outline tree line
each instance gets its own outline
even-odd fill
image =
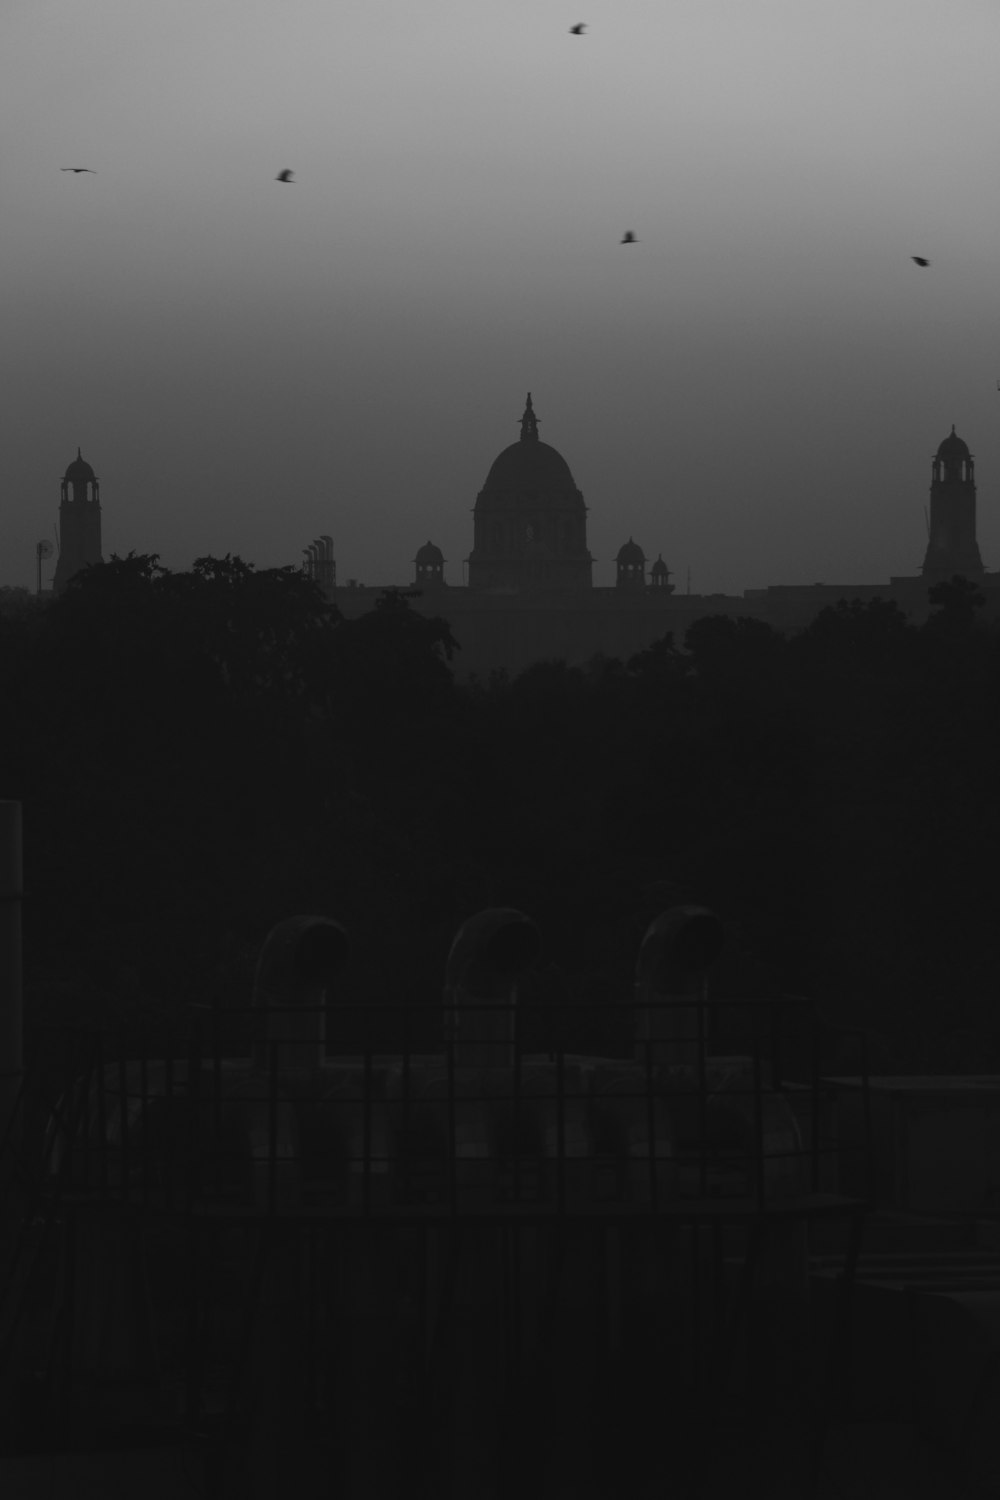
[[[486,904],[518,905],[540,924],[546,949],[527,991],[566,1002],[566,1044],[619,1046],[636,953],[647,921],[677,900],[707,903],[723,917],[730,940],[712,980],[720,995],[811,995],[831,1017],[866,1026],[883,1066],[984,1071],[1000,1064],[991,930],[997,895],[1000,634],[977,617],[982,598],[964,579],[937,586],[928,623],[916,628],[891,601],[841,602],[790,636],[755,620],[708,617],[626,661],[598,658],[580,669],[556,661],[458,686],[449,665],[461,647],[445,621],[416,614],[402,594],[388,592],[369,615],[348,622],[302,572],[257,569],[235,557],[198,559],[188,573],[165,570],[154,556],[131,555],[86,569],[50,604],[0,606],[0,794],[25,804],[25,955],[29,1018],[46,1021],[248,1003],[255,955],[270,925],[295,911],[334,915],[350,929],[355,952],[344,985],[357,999],[437,1006],[446,952],[459,922]]]

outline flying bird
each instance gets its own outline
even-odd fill
[[[293,171],[290,169],[283,169],[277,176],[275,180],[285,183],[293,183]]]
[[[579,23],[570,28],[570,34],[579,35],[583,35],[586,28],[584,23]]]
[[[620,243],[622,244],[637,243],[637,239],[635,235],[632,231],[626,231],[624,234]]]
[[[927,267],[931,264],[929,259],[919,256],[911,256],[911,258],[918,266]]]
[[[92,175],[96,175],[95,169],[90,169],[74,167],[68,168],[61,168],[60,171],[67,171],[77,173],[91,173]]]

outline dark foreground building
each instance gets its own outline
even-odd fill
[[[276,1494],[343,1496],[347,1500],[660,1500],[666,1493],[717,1500],[744,1493],[794,1500],[840,1493],[933,1500],[997,1495],[998,1370],[1000,1078],[868,1077],[860,1035],[859,1073],[827,1072],[844,1043],[809,1000],[716,998],[707,979],[724,934],[713,912],[684,905],[652,921],[637,953],[634,992],[612,1001],[622,1045],[568,1051],[555,1014],[528,999],[542,934],[523,912],[488,908],[462,924],[446,960],[443,1006],[362,997],[340,988],[349,950],[345,928],[328,917],[290,917],[266,937],[248,1011],[197,1008],[158,1024],[48,1033],[36,1048],[0,1149],[0,1472],[25,1500],[81,1495],[90,1454],[102,1462],[93,1493],[200,1494],[207,1500],[269,1500]],[[876,1428],[906,1435],[887,1485],[874,1483],[870,1436]],[[151,1456],[130,1489],[110,1485],[115,1461],[144,1451]],[[855,1454],[836,1467],[850,1432]]]

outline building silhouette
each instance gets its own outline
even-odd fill
[[[538,422],[529,391],[521,421],[520,440],[506,447],[494,461],[474,506],[474,545],[468,561],[469,588],[520,592],[531,589],[589,589],[592,585],[592,558],[587,546],[586,527],[587,507],[564,458],[556,449],[538,439]]]
[[[469,582],[461,587],[446,582],[443,552],[429,539],[417,552],[408,596],[417,611],[446,618],[461,648],[454,664],[457,676],[484,675],[499,669],[515,673],[540,660],[561,660],[580,666],[598,656],[628,659],[671,632],[678,643],[693,622],[708,615],[756,618],[784,631],[802,628],[821,610],[842,600],[892,600],[916,623],[929,614],[929,587],[957,575],[973,580],[987,593],[987,614],[1000,613],[1000,575],[985,571],[976,539],[976,494],[972,454],[954,430],[940,445],[933,460],[928,546],[922,570],[877,584],[844,583],[773,586],[747,590],[738,595],[677,593],[662,552],[650,568],[643,547],[630,535],[616,554],[614,586],[595,586],[587,537],[588,508],[563,455],[539,438],[539,421],[529,392],[520,422],[520,436],[493,460],[473,508],[473,548],[467,560]],[[353,583],[330,594],[345,617],[354,618],[370,610],[387,586],[367,587]]]
[[[976,493],[973,458],[966,443],[957,436],[953,423],[950,435],[942,441],[933,460],[927,547],[921,575],[929,583],[941,582],[957,575],[979,583],[985,573],[976,537]]]
[[[91,465],[83,460],[79,446],[76,458],[70,463],[61,482],[59,522],[60,549],[52,589],[59,595],[73,576],[85,567],[102,561],[100,492],[98,479]]]
[[[785,631],[802,628],[822,609],[843,600],[890,599],[918,624],[930,612],[928,589],[957,575],[975,582],[985,593],[987,616],[1000,615],[1000,574],[986,571],[976,537],[976,490],[973,455],[953,427],[933,456],[927,546],[921,570],[877,584],[844,583],[770,586],[730,595],[677,593],[661,551],[650,568],[643,547],[630,535],[616,554],[614,586],[595,586],[587,533],[588,508],[563,455],[539,438],[539,421],[529,392],[521,418],[519,438],[495,457],[473,507],[473,547],[467,559],[468,584],[448,584],[442,550],[429,538],[416,553],[407,594],[417,612],[445,618],[462,649],[454,665],[460,678],[503,670],[515,673],[538,661],[557,660],[580,666],[599,656],[626,660],[671,633],[679,643],[692,622],[708,615],[756,618]],[[61,483],[60,552],[52,588],[57,595],[80,569],[101,561],[101,510],[98,478],[79,450]],[[326,534],[305,549],[305,568],[347,619],[367,613],[391,584],[338,586],[332,539]]]

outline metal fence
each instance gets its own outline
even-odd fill
[[[522,1051],[516,1038],[490,1036],[510,1013],[506,1002],[478,1004],[475,1042],[448,1026],[436,1051],[408,1047],[411,1031],[426,1036],[433,1020],[402,1004],[358,1005],[355,1032],[399,1037],[399,1049],[336,1053],[329,1047],[329,1007],[288,1006],[190,1014],[177,1027],[130,1026],[41,1037],[40,1061],[29,1070],[6,1150],[20,1135],[18,1178],[42,1198],[64,1192],[186,1211],[437,1218],[463,1215],[684,1214],[694,1203],[731,1202],[759,1212],[811,1195],[838,1191],[845,1149],[870,1159],[869,1138],[845,1147],[824,1104],[824,1042],[830,1038],[809,1004],[798,1000],[737,1001],[701,999],[642,1004],[643,1014],[668,1013],[676,1034],[638,1037],[629,1057]],[[867,1114],[867,1070],[862,1068],[862,1101]],[[724,1055],[709,1049],[716,1036],[725,1040]]]

